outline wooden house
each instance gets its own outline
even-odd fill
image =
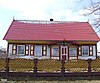
[[[75,22],[57,21],[53,21],[53,19],[49,21],[37,20],[13,20],[7,32],[4,37],[4,41],[5,39],[8,43],[8,57],[11,56],[15,55],[16,56],[32,56],[33,58],[48,59],[46,58],[55,59],[59,59],[65,58],[66,60],[73,59],[84,59],[93,58],[93,59],[97,58],[97,43],[99,40],[99,38],[91,26],[88,22]]]

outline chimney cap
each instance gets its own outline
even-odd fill
[[[50,21],[53,21],[52,17],[51,19],[50,17]]]

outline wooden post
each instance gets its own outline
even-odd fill
[[[52,59],[52,49],[50,45],[50,59]]]
[[[77,45],[77,61],[78,59],[79,53],[79,49]]]
[[[34,59],[34,76],[36,79],[37,75],[37,67],[38,59]]]
[[[61,61],[62,65],[61,70],[62,77],[64,77],[65,71],[64,63],[65,65],[65,61],[64,57]]]
[[[96,58],[98,58],[97,55],[97,43],[95,46],[96,54]]]
[[[6,59],[6,78],[8,78],[9,74],[9,60],[11,59],[7,58]]]
[[[88,59],[88,75],[90,78],[91,74],[91,64],[92,60],[90,59]]]
[[[68,47],[68,60],[70,59],[69,55],[70,57],[69,52],[69,44]]]
[[[7,48],[7,54],[6,58],[8,58],[9,52],[9,43],[8,41]]]

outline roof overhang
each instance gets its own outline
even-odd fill
[[[21,44],[42,44],[55,45],[66,45],[71,44],[75,45],[88,44],[93,45],[91,44],[95,44],[99,41],[69,41],[61,40],[63,41],[55,40],[35,40],[31,41],[25,40],[27,41],[21,40],[9,40],[8,43]]]

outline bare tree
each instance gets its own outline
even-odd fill
[[[93,21],[93,25],[97,33],[98,32],[100,31],[100,0],[96,1],[94,0],[94,3],[93,0],[90,0],[91,4],[88,6],[84,8],[90,12],[83,14],[86,16],[91,16],[92,21]],[[93,15],[93,19],[92,18]]]

